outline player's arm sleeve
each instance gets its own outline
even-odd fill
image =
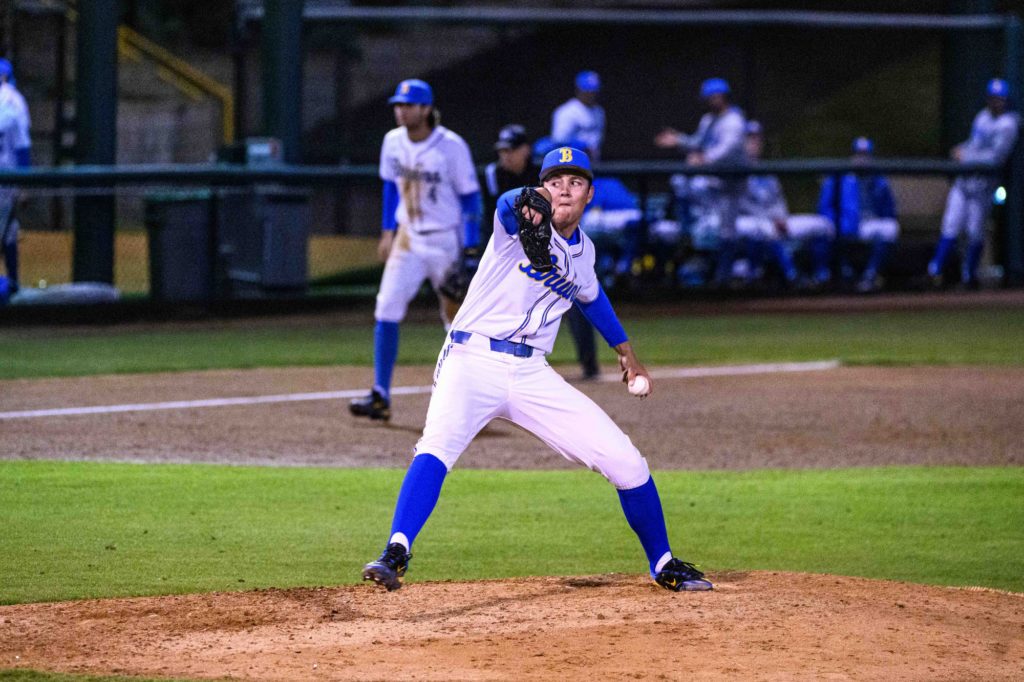
[[[834,195],[835,191],[835,183],[833,175],[825,178],[822,186],[818,204],[818,214],[827,218],[836,224],[835,205]]]
[[[514,206],[516,198],[522,190],[522,188],[516,188],[506,192],[499,197],[497,204],[497,217],[506,234],[510,236],[517,234],[518,228],[518,223],[514,211]]]
[[[704,152],[705,162],[716,163],[732,153],[743,145],[744,131],[743,119],[737,115],[730,115],[721,122],[716,143],[708,147]]]
[[[992,145],[986,149],[974,150],[966,149],[963,156],[963,162],[984,163],[989,163],[1000,167],[1009,156],[1017,137],[1017,125],[1001,125],[996,129]]]
[[[555,109],[552,115],[552,121],[550,138],[554,143],[558,143],[568,140],[574,136],[575,124],[572,114],[568,106],[563,105]]]
[[[591,323],[599,332],[611,348],[628,341],[628,336],[618,319],[604,290],[598,284],[598,293],[592,301],[586,303],[577,298],[575,303]]]
[[[480,236],[480,220],[482,205],[481,194],[478,190],[470,193],[459,195],[462,214],[464,232],[463,245],[466,248],[475,248],[479,246]]]
[[[896,218],[896,209],[894,196],[888,181],[883,177],[879,177],[878,196],[879,205],[875,211],[880,217]]]
[[[397,225],[396,213],[399,201],[399,194],[397,184],[393,181],[385,181],[383,187],[382,222],[382,230],[388,230],[392,231],[396,229]]]

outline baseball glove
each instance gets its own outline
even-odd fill
[[[518,226],[520,243],[534,270],[541,272],[549,272],[553,267],[550,255],[550,242],[552,234],[552,207],[550,202],[534,188],[524,187],[521,193],[517,196],[513,207]],[[534,225],[531,219],[536,213],[542,217],[539,225]],[[523,215],[523,207],[529,208],[527,215]]]
[[[439,287],[440,293],[455,303],[462,303],[466,296],[471,281],[479,265],[479,250],[475,248],[466,248],[463,252],[462,258],[448,269],[442,282]]]

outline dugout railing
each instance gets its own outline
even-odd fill
[[[243,194],[259,187],[277,186],[287,190],[302,191],[314,188],[325,191],[378,182],[376,165],[324,166],[306,166],[282,164],[255,166],[225,164],[161,165],[85,166],[0,171],[0,186],[12,186],[71,195],[77,192],[113,192],[121,190],[207,189]],[[847,159],[797,159],[769,160],[754,164],[693,167],[681,161],[665,160],[611,161],[594,166],[598,175],[613,176],[623,180],[639,197],[643,216],[651,216],[650,200],[664,194],[672,175],[695,175],[744,176],[754,174],[773,174],[781,176],[819,177],[841,173],[870,174],[878,173],[890,176],[935,176],[951,178],[964,174],[1005,175],[1005,169],[982,164],[966,164],[945,160],[913,158],[893,158],[854,163]],[[1002,255],[1003,285],[1014,286],[1021,285],[1024,256],[1021,233],[1012,231],[1013,221],[1005,220],[1007,229],[999,231],[1003,241],[996,248]],[[929,237],[938,237],[938,218],[936,214],[934,231]],[[1005,207],[1013,206],[1007,195]]]

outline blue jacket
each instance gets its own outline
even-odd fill
[[[837,228],[837,234],[845,236],[857,236],[862,213],[865,208],[876,218],[896,218],[895,203],[890,187],[886,179],[882,175],[860,176],[850,173],[842,176],[838,202],[836,194],[837,175],[828,176],[822,185],[817,213],[830,219]],[[862,197],[861,183],[866,183],[864,196]],[[867,202],[867,206],[862,206],[862,198]],[[841,216],[837,221],[837,210]]]

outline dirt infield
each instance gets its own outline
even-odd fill
[[[672,594],[639,577],[617,575],[455,583],[416,583],[392,594],[367,586],[56,603],[0,607],[0,665],[74,672],[272,680],[547,680],[551,679],[748,680],[1016,680],[1024,669],[1024,596],[819,575],[755,572],[718,575],[716,592]]]
[[[642,577],[617,575],[455,583],[415,583],[393,594],[364,586],[0,606],[0,668],[19,667],[68,672],[265,680],[465,679],[934,680],[1009,680],[1024,677],[1024,595],[817,575],[757,572],[711,575],[718,587],[713,593],[671,594]],[[1023,465],[1024,445],[1019,436],[1024,410],[1024,368],[842,368],[817,372],[659,380],[654,398],[640,402],[615,383],[578,384],[621,424],[656,468],[835,467],[898,464]],[[201,461],[241,464],[404,467],[425,416],[428,396],[399,396],[391,425],[353,421],[341,400],[0,420],[5,459],[53,458],[110,461]],[[0,411],[357,389],[365,384],[370,371],[350,368],[304,368],[12,381],[0,381]],[[487,468],[552,468],[569,466],[531,436],[504,422],[488,428],[465,455],[459,466]],[[427,385],[431,368],[401,367],[397,385]]]
[[[1024,417],[1024,368],[849,368],[805,373],[657,380],[654,397],[641,401],[629,395],[620,382],[577,384],[604,408],[631,437],[655,469],[740,469],[774,467],[837,467],[899,464],[1024,465],[1024,442],[1019,437],[1019,426]],[[428,394],[395,397],[393,421],[388,425],[350,419],[344,400],[333,400],[0,421],[4,444],[0,458],[30,459],[47,458],[116,461],[212,462],[237,464],[406,467],[426,415]],[[110,376],[0,382],[0,412],[75,406],[108,405],[357,389],[371,378],[368,369],[330,367]],[[572,467],[532,436],[505,422],[495,422],[481,434],[459,462],[460,467],[518,469]],[[430,386],[431,368],[399,367],[396,385]]]

